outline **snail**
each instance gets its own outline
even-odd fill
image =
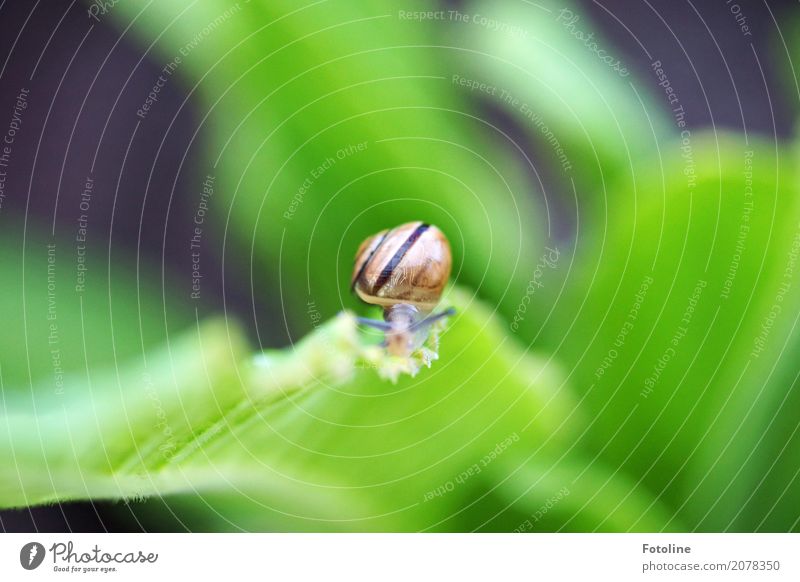
[[[434,322],[454,314],[454,309],[449,309],[437,314],[430,314],[439,301],[450,276],[452,261],[449,243],[442,231],[435,226],[421,222],[410,222],[391,229],[384,230],[368,238],[360,245],[355,258],[351,287],[362,301],[382,307],[384,311],[384,321],[358,318],[359,323],[382,330],[385,334],[385,346],[389,354],[401,357],[408,357],[424,343]]]

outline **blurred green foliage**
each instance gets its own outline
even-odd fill
[[[31,406],[30,385],[40,385],[43,394],[64,394],[63,381],[71,373],[101,370],[121,364],[166,341],[169,331],[178,332],[194,317],[166,281],[164,290],[154,282],[158,280],[154,266],[142,261],[137,268],[135,257],[114,248],[104,248],[100,245],[87,245],[78,270],[77,252],[73,232],[56,232],[55,237],[45,233],[39,224],[22,225],[19,216],[8,214],[2,218],[0,232],[0,269],[3,279],[3,291],[0,297],[0,316],[3,322],[3,332],[0,336],[0,365],[5,396]],[[80,391],[80,397],[88,397],[89,386]],[[39,404],[52,404],[45,398]]]
[[[22,404],[7,409],[1,459],[0,505],[11,506],[84,498],[173,497],[131,506],[148,527],[202,529],[541,531],[797,530],[800,519],[800,442],[797,413],[797,263],[800,219],[795,147],[731,133],[680,132],[657,83],[610,67],[575,36],[576,27],[610,47],[584,13],[568,3],[465,2],[458,12],[415,18],[432,7],[424,2],[184,2],[165,0],[145,6],[121,2],[112,12],[121,29],[130,29],[156,62],[180,62],[175,73],[202,106],[201,132],[208,173],[219,177],[211,218],[230,227],[231,247],[268,276],[292,337],[309,336],[287,349],[256,356],[234,323],[210,322],[153,352],[163,312],[180,325],[188,321],[168,297],[136,296],[116,273],[92,290],[100,307],[80,323],[78,306],[64,307],[64,334],[84,328],[103,332],[67,358],[69,403],[55,407],[46,352],[33,354],[27,377],[18,334],[5,336],[4,382],[34,387],[36,410]],[[443,299],[460,310],[442,339],[441,358],[432,369],[394,385],[379,380],[344,309],[362,309],[346,292],[353,252],[367,234],[409,220],[433,221],[452,238],[456,284]],[[45,284],[40,278],[13,292],[14,301],[30,297]],[[4,258],[3,273],[16,273],[21,252]],[[86,359],[93,384],[115,389],[87,393]],[[47,338],[22,333],[38,349]],[[152,330],[145,343],[138,329]]]

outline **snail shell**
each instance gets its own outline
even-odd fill
[[[430,311],[437,305],[451,272],[452,260],[449,242],[443,233],[435,226],[420,222],[410,222],[391,229],[382,231],[366,239],[360,246],[356,255],[351,287],[364,302],[388,308],[401,303],[412,305],[423,311]]]

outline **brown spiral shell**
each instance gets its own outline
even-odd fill
[[[355,258],[351,287],[363,301],[384,307],[405,303],[427,311],[435,307],[450,276],[452,261],[449,243],[444,234],[435,226],[420,222],[411,222],[378,233],[366,239],[360,246]]]

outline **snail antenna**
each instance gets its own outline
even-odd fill
[[[391,330],[391,325],[387,322],[368,318],[360,317],[356,317],[357,322],[362,325],[385,331]]]

